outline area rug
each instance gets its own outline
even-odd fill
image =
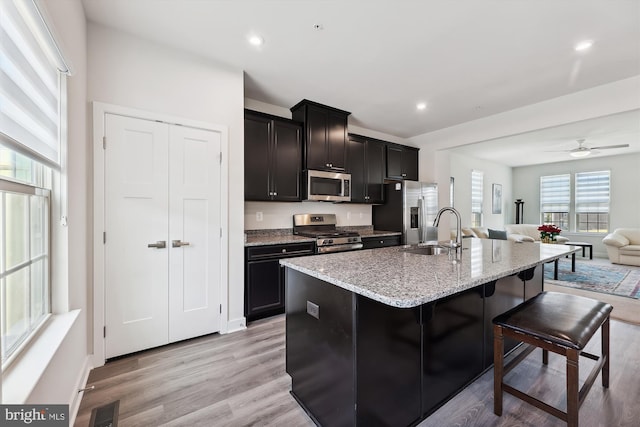
[[[571,259],[560,259],[558,271],[558,280],[553,280],[553,267],[549,268],[545,268],[545,283],[549,283],[557,285],[597,292],[640,299],[640,269],[630,269],[623,266],[602,264],[591,264],[587,261],[580,262],[576,259],[576,272],[571,272]]]

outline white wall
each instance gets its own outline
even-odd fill
[[[455,153],[449,153],[451,176],[455,178],[454,204],[456,209],[460,212],[463,226],[469,226],[471,215],[471,170],[477,170],[484,173],[483,186],[483,226],[492,229],[504,230],[504,225],[515,222],[513,215],[514,211],[512,193],[512,168],[504,165]],[[492,214],[492,184],[502,184],[502,214]],[[440,205],[445,206],[441,201]]]
[[[82,311],[28,398],[28,403],[53,403],[70,404],[72,412],[80,396],[77,392],[78,383],[87,372],[89,360],[91,309],[89,302],[91,277],[90,206],[90,190],[87,184],[91,182],[90,162],[91,151],[88,142],[86,93],[87,89],[86,22],[80,0],[54,0],[49,0],[38,3],[51,20],[54,34],[61,45],[65,58],[72,67],[73,75],[67,79],[68,120],[67,207],[57,207],[52,213],[52,227],[58,240],[53,249],[64,253],[56,255],[52,268],[53,279],[67,281],[67,283],[54,282],[54,313],[77,309]],[[68,226],[66,230],[59,225],[61,213],[68,215]]]
[[[292,228],[292,215],[300,213],[336,213],[338,226],[366,226],[372,224],[372,205],[360,204],[339,204],[309,201],[309,202],[288,203],[270,202],[245,202],[244,223],[245,230]],[[289,109],[251,99],[245,97],[245,108],[266,113],[285,118],[291,119],[291,113]],[[412,145],[405,139],[348,124],[348,132],[406,145]],[[257,220],[258,211],[262,213],[262,221]]]
[[[438,169],[449,168],[449,163],[440,161],[436,153],[440,150],[532,131],[564,124],[608,115],[640,108],[640,99],[637,95],[640,91],[640,75],[623,80],[600,86],[524,107],[414,137],[409,139],[412,144],[420,148],[420,179],[426,181],[436,180],[439,174]]]
[[[539,205],[539,184],[540,176],[568,173],[572,175],[572,184],[576,172],[582,172],[604,170],[611,170],[610,230],[622,227],[640,228],[640,154],[600,157],[524,167],[513,168],[513,179],[514,183],[513,196],[524,200],[524,223],[540,223]],[[583,241],[593,244],[594,256],[606,257],[606,250],[601,241],[606,234],[592,234],[563,232],[562,234],[574,241]]]
[[[155,44],[90,22],[88,28],[88,65],[89,69],[88,100],[113,104],[200,121],[228,126],[229,132],[229,189],[229,267],[228,320],[232,329],[242,324],[244,291],[243,264],[244,239],[243,212],[244,117],[243,70],[228,69],[221,65],[199,57]]]

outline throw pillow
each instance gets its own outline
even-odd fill
[[[498,230],[488,229],[488,233],[489,239],[507,240],[507,232],[502,230]]]

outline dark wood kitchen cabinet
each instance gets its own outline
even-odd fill
[[[292,118],[304,124],[304,139],[303,164],[305,169],[333,171],[344,171],[346,164],[347,134],[347,125],[349,112],[330,107],[307,100],[303,100],[291,108]]]
[[[245,185],[245,200],[260,201],[301,201],[302,128],[302,124],[294,121],[249,110],[245,110],[245,150],[244,155]]]
[[[315,246],[313,242],[297,243],[246,247],[245,253],[245,317],[250,321],[284,312],[285,306],[284,273],[279,263],[279,259],[315,254]]]
[[[394,144],[387,144],[387,167],[386,174],[387,178],[418,181],[418,149],[416,148]]]
[[[385,143],[386,142],[353,134],[349,134],[347,149],[347,172],[351,174],[351,202],[356,203],[365,203],[380,204],[384,203],[385,156]]]

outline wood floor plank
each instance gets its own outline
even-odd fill
[[[75,423],[75,427],[87,427],[92,408],[120,399],[120,426],[229,426],[273,426],[302,427],[315,425],[290,395],[290,379],[285,371],[285,319],[283,315],[251,323],[247,330],[227,335],[215,334],[139,353],[111,362],[90,372],[88,385],[95,385],[96,390],[85,393]],[[580,427],[616,427],[637,426],[640,411],[640,326],[611,321],[611,376],[609,390],[602,388],[598,378],[580,410]],[[421,427],[441,426],[508,427],[565,426],[562,422],[535,408],[508,395],[504,398],[503,417],[493,415],[493,372],[489,371],[421,423]],[[563,357],[551,354],[548,366],[541,364],[541,350],[536,350],[506,376],[505,381],[562,409],[566,408],[564,398],[565,376]],[[581,357],[580,378],[583,382],[595,362]],[[597,333],[586,350],[599,355],[600,337]]]

